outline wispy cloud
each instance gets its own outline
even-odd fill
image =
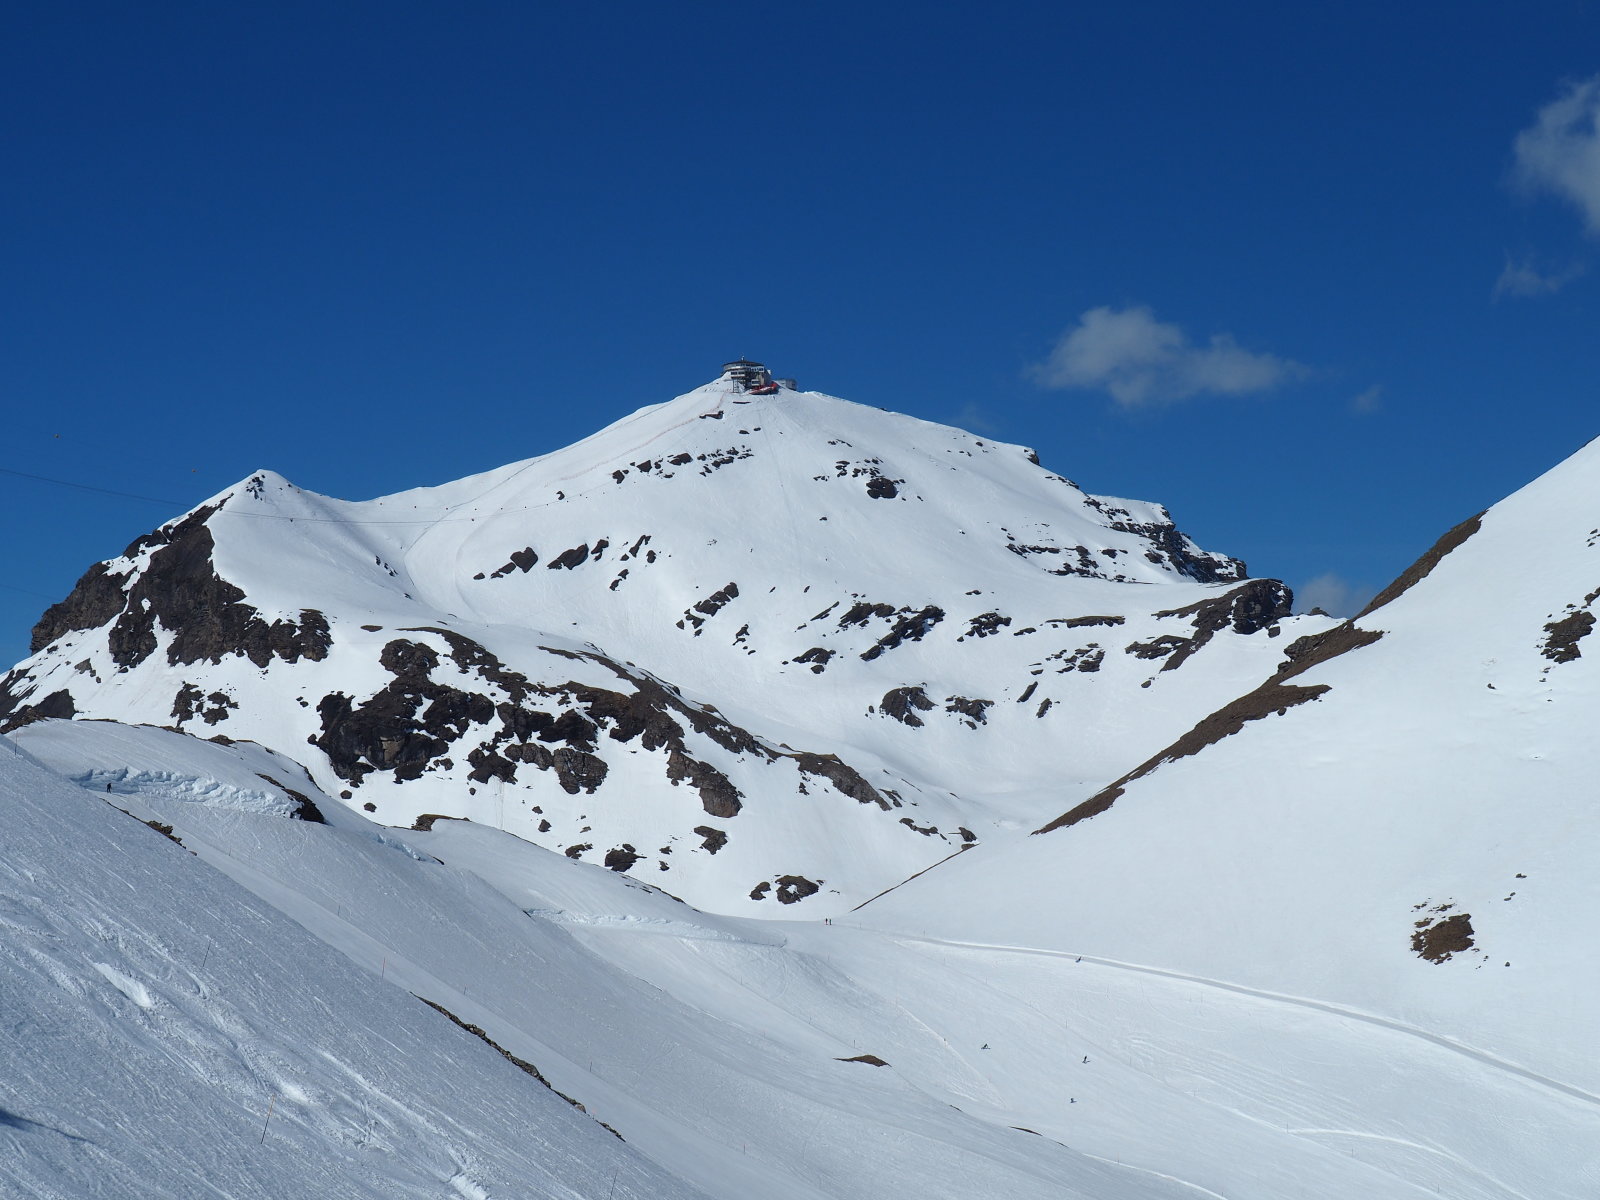
[[[1573,204],[1582,212],[1590,232],[1600,234],[1600,75],[1568,86],[1565,93],[1538,111],[1534,124],[1517,135],[1514,144],[1516,182],[1533,192],[1549,192]]]
[[[1519,260],[1508,256],[1501,274],[1494,285],[1493,296],[1497,300],[1504,296],[1519,298],[1529,298],[1553,294],[1583,274],[1586,269],[1581,265],[1575,265],[1560,271],[1548,274],[1541,272],[1527,257]]]
[[[1360,414],[1370,414],[1380,411],[1383,406],[1384,387],[1380,384],[1369,387],[1352,398],[1350,402],[1351,411]]]
[[[1345,618],[1352,616],[1374,595],[1373,589],[1356,584],[1335,573],[1329,572],[1314,577],[1295,589],[1296,599],[1295,611],[1301,613],[1319,610],[1330,616]]]
[[[1147,306],[1123,308],[1098,307],[1084,312],[1076,325],[1061,335],[1047,360],[1033,368],[1032,375],[1045,387],[1065,389],[1104,389],[1124,408],[1136,408],[1186,399],[1198,395],[1242,395],[1265,392],[1306,374],[1309,369],[1287,358],[1242,349],[1229,334],[1214,335],[1205,345],[1196,345],[1178,325],[1159,321]]]
[[[970,400],[962,405],[953,423],[963,429],[992,436],[999,436],[1001,429],[996,415],[989,407]]]

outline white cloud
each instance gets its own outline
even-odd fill
[[[1330,616],[1345,618],[1352,616],[1375,594],[1372,589],[1355,584],[1334,573],[1329,572],[1316,576],[1295,590],[1296,597],[1295,612],[1306,613],[1318,609]]]
[[[1534,124],[1517,135],[1514,144],[1516,181],[1533,192],[1549,192],[1571,202],[1581,210],[1591,232],[1600,234],[1600,76],[1570,85],[1566,93],[1539,111]]]
[[[1384,389],[1381,384],[1371,386],[1351,399],[1350,407],[1353,412],[1360,414],[1368,414],[1380,411],[1382,407]]]
[[[1102,306],[1083,313],[1076,326],[1062,334],[1047,360],[1033,369],[1034,377],[1047,388],[1104,389],[1122,406],[1132,408],[1180,400],[1199,395],[1241,395],[1266,391],[1307,373],[1305,366],[1281,357],[1244,350],[1227,334],[1214,335],[1205,346],[1194,345],[1179,326],[1157,320],[1149,307],[1137,306],[1118,310]]]
[[[1495,299],[1505,296],[1524,298],[1553,294],[1583,274],[1584,266],[1577,265],[1553,274],[1543,274],[1528,259],[1514,260],[1508,256],[1503,270],[1494,287],[1493,294]]]
[[[999,436],[1000,430],[995,414],[989,407],[968,400],[962,407],[956,417],[954,422],[959,428],[992,436]]]

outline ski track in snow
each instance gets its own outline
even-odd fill
[[[4,761],[1,783],[19,770],[24,786],[4,792],[11,840],[0,864],[0,1054],[0,1195],[58,1200],[92,1196],[185,1197],[458,1196],[473,1200],[604,1195],[616,1154],[629,1160],[617,1196],[680,1191],[669,1177],[652,1172],[650,1192],[630,1180],[637,1157],[518,1074],[507,1075],[500,1058],[428,1014],[423,1018],[370,977],[312,973],[318,956],[304,929],[250,900],[90,789],[86,796],[37,773],[30,755]],[[457,1044],[450,1071],[419,1075],[418,1061],[439,1052],[435,1043]],[[502,1090],[480,1106],[451,1099],[492,1085]],[[151,790],[179,803],[188,797],[181,788]],[[71,849],[83,854],[83,879],[75,879]],[[519,1177],[529,1190],[505,1190]]]
[[[1305,1128],[1287,1128],[1282,1131],[1291,1135],[1317,1139],[1348,1139],[1381,1143],[1402,1147],[1419,1155],[1434,1158],[1469,1173],[1515,1200],[1536,1200],[1527,1194],[1487,1174],[1475,1165],[1466,1161],[1459,1155],[1411,1140],[1382,1134],[1356,1130]]]
[[[981,1162],[1003,1148],[1003,1142],[990,1144],[1002,1124],[1032,1124],[1045,1115],[1051,1094],[1048,1082],[1039,1093],[1006,1078],[1014,1068],[972,1053],[974,1027],[936,1003],[925,1010],[916,1001],[919,993],[872,988],[876,996],[865,999],[859,1028],[828,974],[835,969],[867,986],[880,981],[871,964],[891,958],[866,946],[846,954],[843,967],[829,963],[829,938],[807,922],[770,931],[779,942],[750,943],[741,933],[754,937],[767,933],[760,926],[716,928],[717,918],[707,918],[708,928],[689,910],[678,920],[670,912],[631,914],[626,909],[638,900],[625,881],[596,867],[546,860],[542,851],[518,850],[518,857],[491,863],[490,872],[510,887],[516,910],[532,919],[550,920],[595,942],[621,946],[637,933],[642,957],[608,956],[622,968],[641,967],[633,976],[654,991],[639,992],[654,1013],[658,994],[664,1003],[692,1003],[698,997],[693,984],[685,995],[672,983],[680,961],[664,948],[673,939],[696,945],[695,953],[723,954],[722,948],[747,945],[770,958],[776,950],[781,961],[750,964],[748,971],[730,960],[711,990],[739,987],[760,1004],[778,1009],[795,1030],[805,1024],[842,1046],[858,1032],[865,1038],[874,1030],[903,1029],[908,1051],[917,1042],[940,1046],[950,1058],[948,1067],[908,1054],[908,1061],[880,1046],[902,1072],[867,1072],[843,1086],[808,1074],[793,1078],[793,1089],[780,1084],[775,1094],[799,1093],[810,1098],[792,1114],[810,1123],[811,1132],[801,1135],[799,1149],[773,1159],[763,1153],[753,1168],[767,1186],[766,1193],[785,1196],[906,1195],[913,1156],[899,1156],[900,1174],[893,1185],[857,1174],[847,1185],[840,1169],[861,1170],[862,1161],[830,1152],[818,1158],[818,1148],[873,1111],[869,1126],[880,1137],[941,1137],[960,1146],[966,1162]],[[446,962],[410,955],[373,917],[383,906],[350,904],[356,892],[304,890],[272,855],[259,858],[251,848],[258,837],[267,848],[278,841],[318,843],[350,833],[269,818],[260,814],[233,815],[186,804],[183,815],[196,823],[179,825],[179,834],[202,861],[218,868],[365,970],[374,984],[382,974],[389,985],[431,999],[486,1029],[526,1036],[534,1045],[533,1059],[559,1077],[583,1078],[582,1096],[604,1120],[612,1117],[631,1136],[630,1123],[639,1122],[641,1135],[658,1119],[633,1105],[663,1102],[611,1094],[622,1081],[611,1062],[601,1065],[598,1055],[585,1069],[585,1057],[560,1038],[552,1039],[544,1023],[487,987],[481,994],[477,977],[444,968]],[[348,1092],[292,1054],[247,1052],[256,1035],[228,1010],[209,1014],[217,1032],[199,1038],[191,1050],[196,1057],[217,1055],[216,1041],[241,1056],[241,1069],[254,1085],[250,1093],[277,1095],[271,1140],[277,1141],[280,1120],[294,1138],[320,1137],[350,1148],[380,1147],[391,1156],[414,1154],[413,1141],[432,1148],[416,1165],[435,1181],[436,1194],[503,1200],[519,1193],[506,1191],[492,1161],[480,1166],[477,1152],[483,1149],[458,1126],[456,1114],[418,1104],[401,1090],[390,1089],[371,1068],[357,1072],[345,1063],[335,1075],[356,1085],[331,1126],[323,1110],[330,1097]],[[1237,1129],[1248,1139],[1281,1134],[1312,1149],[1291,1148],[1288,1142],[1251,1141],[1258,1150],[1271,1144],[1315,1172],[1307,1194],[1320,1197],[1424,1195],[1432,1191],[1426,1179],[1451,1180],[1451,1195],[1476,1200],[1529,1200],[1555,1192],[1535,1187],[1527,1194],[1499,1184],[1478,1163],[1411,1138],[1386,1135],[1338,1128],[1345,1114],[1327,1104],[1299,1120],[1263,1120],[1260,1114],[1192,1095],[1178,1100],[1191,1108],[1167,1108],[1168,1087],[1157,1075],[1150,1086],[1136,1064],[1123,1102],[1136,1097],[1153,1099],[1167,1115],[1185,1111],[1213,1131]],[[1138,1197],[1142,1200],[1177,1200],[1185,1196],[1233,1199],[1237,1195],[1295,1195],[1293,1187],[1274,1192],[1262,1178],[1242,1190],[1237,1173],[1210,1154],[1186,1149],[1181,1136],[1147,1154],[1116,1131],[1115,1122],[1085,1132],[1094,1153],[1080,1146],[1076,1135],[1064,1141],[1065,1127],[1040,1125],[1046,1141],[1066,1148],[1039,1146],[1036,1156],[1012,1159],[1007,1151],[993,1161],[1013,1178],[1049,1189],[1051,1176],[1063,1169],[1054,1156],[1064,1153],[1080,1156],[1083,1190],[1047,1191],[1027,1187],[1024,1194]],[[738,1062],[705,1078],[744,1096],[760,1098],[764,1086],[760,1055],[749,1050],[764,1033],[778,1046],[777,1057],[791,1071],[815,1054],[809,1037],[799,1042],[769,1024],[771,1018],[742,1004],[722,1003],[716,1011],[731,1013],[735,1023],[727,1028],[745,1048]],[[1072,960],[1076,955],[1030,947],[915,936],[861,926],[844,926],[838,934],[865,938],[928,965],[914,973],[919,980],[966,973],[939,965],[944,952],[956,953],[961,961],[982,963],[982,952]],[[1179,993],[1196,986],[1309,1008],[1414,1035],[1419,1031],[1325,1003],[1269,993],[1216,980],[1090,956],[1083,963],[1174,981],[1163,985],[1134,985],[1137,990]],[[122,966],[94,965],[101,978],[133,1004],[119,1007],[122,1017],[144,1022],[138,981],[164,978],[140,958],[107,958]],[[426,844],[450,858],[469,859],[480,841],[488,846],[508,837],[460,827]],[[404,845],[396,835],[366,833],[350,847],[382,865],[389,855],[379,853],[372,843],[407,852],[402,872],[435,859]],[[995,1002],[1030,1029],[1053,1028],[1052,1014],[1021,996]],[[180,994],[161,984],[152,1018],[170,1028],[174,1003],[186,1011],[190,1002],[173,999]],[[939,1190],[952,1180],[936,1173],[921,1180],[932,1196],[1001,1195],[982,1188]],[[966,1112],[966,1096],[993,1110],[969,1115],[986,1129],[981,1135],[946,1116],[951,1106]],[[47,926],[45,913],[13,911],[0,901],[0,923],[19,926]],[[113,932],[126,939],[126,931],[115,929],[109,913],[94,910],[79,926],[88,933]],[[708,1191],[720,1196],[762,1194],[724,1177]],[[170,821],[189,789],[181,787],[163,798],[153,789],[147,798],[170,801],[162,815]],[[742,1157],[742,1137],[721,1147],[708,1143],[707,1152]],[[1115,1170],[1117,1183],[1095,1190],[1095,1170]],[[606,1177],[591,1177],[585,1196],[606,1196]],[[533,903],[545,878],[559,882],[551,899]],[[195,769],[173,779],[215,780],[215,776]],[[513,866],[537,861],[540,868],[524,878]],[[912,1104],[896,1099],[906,1087],[920,1098]],[[989,1010],[976,991],[969,1011]],[[1021,1102],[1011,1122],[1005,1119],[1007,1106]],[[702,1074],[691,1069],[683,1082],[690,1083]],[[52,1117],[57,1114],[24,1109],[32,1116]],[[1578,1196],[1582,1190],[1559,1189],[1559,1194]],[[386,885],[373,897],[394,895]],[[683,1043],[693,1055],[695,1043],[691,1037]],[[1099,1120],[1098,1107],[1082,1110]],[[1449,1050],[1462,1049],[1428,1036]],[[675,1089],[670,1105],[683,1103]],[[203,753],[221,756],[227,751],[207,749]],[[1363,1143],[1374,1147],[1370,1155],[1360,1150]],[[235,1104],[245,1100],[234,1086]],[[1269,1132],[1254,1136],[1251,1125]],[[720,1174],[731,1159],[716,1164]],[[202,990],[198,1003],[209,1009]],[[842,1056],[847,1050],[822,1051]],[[130,826],[141,840],[145,832]],[[872,1005],[883,1005],[875,1018]]]
[[[664,918],[629,915],[594,915],[574,913],[560,909],[527,908],[523,910],[526,915],[571,927],[589,929],[614,929],[633,933],[661,935],[687,940],[730,942],[744,943],[743,939],[732,933],[707,928],[687,922],[672,921]]]
[[[1111,1159],[1080,1150],[1084,1157],[1112,1166],[1121,1171],[1129,1171],[1157,1178],[1191,1190],[1197,1194],[1217,1200],[1231,1200],[1228,1197],[1188,1180],[1119,1160]]]
[[[1435,1034],[1393,1019],[1327,1002],[1254,988],[1244,985],[1168,969],[1064,951],[1022,946],[976,942],[884,931],[886,935],[903,943],[921,943],[955,948],[1073,960],[1085,964],[1162,977],[1265,1000],[1323,1012],[1408,1035],[1487,1066],[1592,1105],[1600,1106],[1600,1096],[1508,1061],[1450,1038]]]
[[[530,461],[494,484],[476,497],[460,502],[425,527],[407,552],[406,560],[408,566],[425,539],[441,525],[452,523],[454,519],[449,515],[459,509],[470,507],[475,511],[482,507],[486,499],[495,492],[503,489],[525,473],[546,462],[552,456],[544,455]],[[719,396],[710,407],[663,429],[640,442],[631,443],[623,455],[629,456],[712,413],[724,411],[724,399]],[[601,458],[561,475],[553,476],[545,482],[552,484],[568,482],[602,468],[609,459]],[[562,501],[548,501],[519,511],[533,511],[554,506]],[[460,592],[458,576],[457,597],[461,602],[466,603]]]

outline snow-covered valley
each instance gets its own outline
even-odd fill
[[[10,821],[5,995],[14,1044],[4,1090],[14,1177],[43,1196],[140,1195],[529,1195],[1271,1197],[1590,1195],[1600,1141],[1600,1098],[1578,1086],[1382,1015],[1136,963],[875,926],[871,910],[826,924],[708,916],[618,875],[467,822],[439,821],[431,832],[392,833],[349,814],[322,825],[195,799],[236,764],[236,752],[159,730],[53,721],[22,733],[27,754],[4,764]],[[107,793],[61,781],[117,757],[171,762],[172,784]],[[448,1009],[584,1106],[586,1117],[411,996]],[[170,827],[180,847],[115,810]]]

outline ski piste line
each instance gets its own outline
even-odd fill
[[[465,509],[475,513],[488,496],[563,450],[558,450],[529,459],[509,475],[493,484],[478,495],[450,506],[434,516],[387,519],[305,514],[293,516],[278,512],[255,512],[226,506],[236,493],[231,490],[224,496],[212,516],[228,516],[248,519],[333,524],[354,527],[421,527],[422,531],[413,542],[418,542],[438,525],[475,522],[477,516],[461,516],[453,515]],[[719,398],[711,408],[670,426],[634,444],[622,453],[631,454],[702,417],[726,410],[726,398]],[[591,462],[585,466],[549,480],[551,484],[567,482],[592,471],[604,462]],[[389,497],[380,497],[374,500],[355,502],[309,493],[320,500],[348,508],[371,505]],[[502,513],[533,511],[549,507],[559,501],[547,501],[543,503],[524,505],[514,509],[500,509],[495,511]],[[127,493],[105,492],[109,494],[180,507],[182,502],[135,496]],[[204,501],[162,524],[160,528],[176,523],[204,506]],[[574,450],[596,437],[614,430],[612,425],[564,449]],[[78,488],[86,486],[63,481],[46,480]],[[649,414],[634,413],[629,420]],[[21,474],[13,472],[0,468],[0,473]],[[90,491],[106,491],[98,488],[86,488]],[[36,475],[26,477],[44,479]],[[295,488],[304,494],[305,489]]]
[[[976,942],[881,930],[884,935],[905,942],[917,942],[948,947],[1069,959],[1078,962],[1172,979],[1248,996],[1324,1012],[1412,1036],[1462,1056],[1599,1107],[1600,1096],[1573,1085],[1565,1083],[1446,1037],[1391,1019],[1324,1001],[1265,990],[1173,970],[1083,954],[1032,947]]]
[[[541,1069],[556,1075],[550,1064],[557,1063],[574,1077],[563,1086],[581,1085],[589,1093],[588,1105],[611,1094],[627,1095],[625,1085],[581,1065],[554,1043],[543,1040],[523,1022],[503,1015],[491,1002],[475,999],[460,985],[452,984],[420,962],[400,953],[388,940],[368,930],[318,898],[253,865],[209,837],[205,828],[179,828],[201,859],[358,968],[371,972],[371,958],[381,958],[381,979],[427,1002],[444,1006],[458,1021],[470,1016],[487,1032],[512,1033],[536,1044]],[[771,1167],[786,1172],[785,1181],[793,1195],[824,1200],[825,1194],[797,1175],[805,1167],[804,1150],[791,1169],[780,1159],[770,1159]],[[667,1113],[656,1113],[669,1119],[678,1136],[697,1140],[731,1155],[734,1145]],[[637,1152],[675,1177],[687,1180],[693,1187],[693,1180],[662,1164],[658,1150]],[[425,1116],[412,1112],[411,1117],[448,1144],[447,1135]],[[826,1111],[830,1105],[820,1092],[794,1094]],[[884,1121],[887,1128],[905,1131],[911,1127]],[[601,1120],[589,1108],[580,1106],[589,1120]],[[636,979],[659,993],[661,989],[640,976]],[[319,915],[314,925],[305,918],[310,910]],[[545,915],[523,909],[524,914],[537,919]]]
[[[451,515],[458,510],[469,506],[477,512],[490,496],[551,457],[548,453],[534,458],[469,501],[464,501],[448,510],[423,528],[404,550],[401,560],[409,575],[413,557],[426,540],[442,525],[463,522],[476,519]],[[717,396],[714,403],[640,441],[632,443],[623,454],[630,455],[714,412],[725,412],[727,394]],[[548,485],[560,484],[591,473],[607,460],[603,458],[588,462],[567,474],[547,480]],[[453,586],[457,607],[471,608],[458,577]],[[538,504],[527,505],[518,510],[495,510],[502,513],[512,511],[534,511],[553,506],[561,501],[546,501]],[[591,435],[567,449],[576,450],[586,442],[613,431],[614,426]],[[634,413],[625,421],[625,425],[644,418],[649,413]]]
[[[534,458],[469,501],[463,501],[449,509],[431,522],[415,541],[419,542],[434,526],[461,521],[450,514],[469,505],[482,505],[488,496],[510,484],[522,474],[548,460],[553,455],[547,454]],[[712,405],[641,440],[630,444],[621,454],[630,455],[711,414],[724,412],[726,408],[726,396],[719,396]],[[600,467],[609,459],[604,457],[589,462],[563,475],[550,478],[548,484],[564,483],[588,474]],[[614,426],[591,435],[563,451],[552,452],[559,454],[579,449],[585,442],[609,432],[619,432]],[[525,506],[520,511],[530,511],[551,506],[560,501],[548,501],[538,504]],[[642,418],[649,413],[634,413],[629,421]]]
[[[1286,1128],[1284,1132],[1299,1137],[1333,1137],[1364,1141],[1373,1141],[1403,1147],[1447,1164],[1517,1200],[1534,1200],[1528,1194],[1489,1174],[1485,1169],[1447,1150],[1410,1139],[1366,1131],[1332,1128]]]
[[[1230,1200],[1227,1196],[1211,1190],[1191,1181],[1152,1169],[1125,1162],[1119,1158],[1115,1160],[1085,1151],[1077,1151],[1085,1158],[1126,1171],[1132,1171],[1147,1175],[1185,1187],[1200,1195],[1218,1200]]]

